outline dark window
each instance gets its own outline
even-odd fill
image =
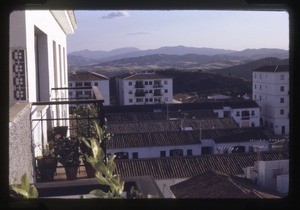
[[[133,99],[129,99],[129,103],[132,103],[133,101]]]
[[[224,117],[230,117],[230,112],[228,111],[224,111],[223,113]]]
[[[233,153],[245,153],[245,146],[234,146],[232,152]]]
[[[249,117],[250,115],[250,114],[248,110],[244,110],[243,112],[242,110],[242,120],[246,120],[251,118]]]
[[[148,85],[148,81],[145,81],[145,85]]]
[[[94,82],[94,86],[98,86],[98,82]]]
[[[192,156],[193,155],[192,150],[193,149],[188,149],[187,152],[187,156]]]
[[[84,82],[84,86],[87,86],[85,87],[89,86],[88,87],[91,86],[91,82]]]
[[[116,159],[128,159],[128,152],[119,152],[115,153],[116,157]]]
[[[130,89],[128,93],[130,94],[133,94],[133,91],[131,90]]]
[[[251,112],[251,116],[254,116],[255,115],[255,111],[253,109]]]
[[[280,86],[280,91],[283,92],[284,90],[284,86]]]
[[[82,82],[76,82],[75,85],[77,87],[82,87]]]
[[[149,85],[152,85],[154,83],[151,81],[149,81]]]
[[[284,98],[280,98],[280,103],[284,103]]]
[[[238,110],[236,113],[236,116],[240,116],[240,112]]]
[[[166,151],[160,151],[160,157],[166,157]]]
[[[203,155],[208,154],[212,154],[212,147],[202,147],[201,150],[201,154]]]
[[[254,152],[254,150],[253,146],[249,146],[249,152]]]
[[[174,150],[170,150],[170,157],[176,157],[183,156],[183,150],[181,149],[172,149]]]
[[[168,93],[168,89],[166,89],[165,88],[164,93]]]
[[[127,83],[129,84],[130,87],[132,84],[132,82]]]
[[[280,114],[283,115],[284,113],[284,109],[280,109]]]
[[[138,159],[138,152],[133,152],[132,155],[133,160],[134,159]]]

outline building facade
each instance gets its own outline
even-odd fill
[[[165,104],[172,103],[173,99],[173,82],[172,78],[167,77],[150,72],[142,73],[132,74],[121,77],[117,79],[116,84],[117,82],[118,99],[119,105],[134,105],[157,104]]]
[[[257,69],[253,71],[253,81],[252,85],[253,91],[253,98],[261,108],[261,123],[264,127],[273,131],[275,135],[289,135],[289,66],[285,65],[283,66],[265,66]]]
[[[55,10],[27,10],[23,11],[15,11],[10,14],[10,22],[9,63],[10,67],[9,72],[10,79],[9,84],[9,104],[10,108],[9,137],[9,178],[19,178],[26,172],[33,181],[35,161],[34,157],[43,154],[41,149],[47,142],[47,135],[43,135],[41,131],[48,129],[48,126],[60,126],[67,125],[68,121],[60,121],[49,123],[33,121],[36,119],[46,119],[50,116],[57,118],[68,118],[68,105],[62,105],[50,108],[47,106],[36,106],[31,104],[34,102],[47,102],[60,97],[64,98],[68,97],[65,93],[54,92],[52,88],[63,88],[68,86],[67,67],[67,62],[66,35],[73,34],[77,26],[75,16],[73,11]]]
[[[88,87],[97,86],[101,93],[104,99],[104,101],[103,105],[110,105],[110,97],[109,82],[109,78],[103,75],[93,72],[74,72],[68,76],[69,78],[69,86],[70,88],[77,87]],[[73,89],[69,90],[69,98],[91,98],[92,94],[92,90],[86,89],[80,89],[74,90],[76,89]]]

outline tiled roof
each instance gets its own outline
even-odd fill
[[[176,198],[280,198],[277,193],[273,193],[261,188],[256,185],[250,180],[246,178],[243,178],[214,171],[209,171],[202,174],[198,175],[176,184],[171,186],[170,188]]]
[[[265,66],[258,68],[252,71],[257,72],[288,72],[289,70],[289,65],[272,65],[270,66]]]
[[[289,155],[288,152],[262,152],[259,156],[255,153],[248,153],[216,155],[206,155],[192,156],[174,157],[158,158],[140,159],[136,159],[116,160],[117,167],[116,172],[122,176],[120,177],[129,177],[150,175],[154,177],[154,179],[162,179],[185,178],[189,178],[206,172],[212,170],[218,171],[223,173],[236,175],[243,174],[243,168],[250,166],[253,166],[255,161],[262,160],[266,161],[270,160],[274,160],[289,159]]]
[[[166,76],[153,73],[137,73],[135,74],[127,75],[122,78],[125,80],[136,80],[153,79],[173,79],[170,77],[166,77]]]
[[[79,71],[81,72],[76,72],[69,75],[68,77],[69,81],[82,81],[99,80],[108,80],[110,79],[105,76],[104,75],[93,72],[85,71]]]
[[[209,118],[204,120],[197,120],[187,119],[182,121],[180,120],[172,120],[152,121],[148,121],[128,122],[111,124],[108,122],[107,124],[109,132],[113,134],[124,133],[133,133],[154,132],[177,131],[181,131],[181,125],[184,127],[191,127],[195,130],[199,130],[200,126],[204,130],[212,129],[239,128],[233,118]]]
[[[105,111],[107,112],[105,113],[133,113],[150,112],[154,112],[158,111],[165,112],[168,110],[170,112],[176,112],[181,113],[189,111],[204,110],[208,110],[223,109],[223,107],[240,108],[259,108],[258,104],[255,101],[251,100],[205,100],[202,102],[200,101],[196,103],[189,103],[169,104],[141,105],[119,106],[107,106]]]
[[[136,133],[118,134],[114,134],[107,144],[108,149],[119,148],[149,147],[166,146],[174,146],[185,145],[200,144],[200,137],[199,130],[195,130],[191,131],[174,131],[158,132]],[[225,143],[240,142],[263,139],[266,139],[266,137],[260,128],[236,128],[232,129],[219,129],[201,130],[201,139],[214,139],[216,143]]]
[[[133,122],[155,120],[166,120],[168,114],[169,119],[172,118],[182,118],[183,116],[180,112],[176,111],[172,111],[167,114],[167,112],[158,112],[132,113],[109,113],[105,114],[105,118],[106,117],[109,124],[114,123],[129,122]],[[196,119],[213,118],[215,118],[215,113],[211,110],[196,110],[194,111],[186,111],[187,115],[186,118],[189,119],[193,117]]]

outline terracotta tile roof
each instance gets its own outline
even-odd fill
[[[243,174],[243,168],[254,165],[254,162],[258,160],[258,157],[257,153],[239,153],[241,154],[207,155],[192,156],[174,157],[158,158],[140,159],[136,159],[116,160],[117,170],[116,168],[117,173],[121,175],[121,177],[129,177],[150,175],[154,177],[154,179],[162,179],[185,178],[189,178],[197,175],[202,174],[208,171],[213,170],[228,174],[236,175]],[[265,160],[263,161],[274,160],[289,159],[289,155],[288,152],[261,152],[259,158],[259,160]]]
[[[279,194],[275,192],[271,192],[257,186],[250,180],[246,178],[243,178],[218,172],[212,170],[199,175],[193,177],[179,183],[171,186],[170,188],[176,198],[280,198]]]
[[[181,113],[177,111],[172,111],[168,112],[160,112],[156,112],[132,113],[106,113],[105,117],[107,118],[108,123],[116,123],[129,122],[133,122],[153,120],[166,120],[168,114],[169,119],[176,118],[182,118],[182,113]],[[195,119],[216,118],[214,112],[211,110],[193,110],[191,111],[185,111],[187,114],[186,118],[190,120],[193,116]]]
[[[99,80],[109,80],[109,78],[101,74],[93,72],[87,71],[81,71],[73,73],[68,76],[69,81],[82,81]]]
[[[203,130],[214,129],[237,128],[239,128],[233,118],[210,118],[203,120],[197,120],[187,119],[183,121],[179,120],[175,120],[147,121],[130,122],[118,123],[112,123],[114,124],[107,123],[108,131],[113,134],[124,133],[134,133],[153,132],[176,131],[181,131],[181,125],[184,127],[191,127],[195,130],[199,130],[200,126]]]
[[[155,79],[172,79],[171,77],[167,77],[163,75],[152,73],[137,73],[135,74],[125,75],[122,77],[121,78],[125,80],[138,80]]]
[[[272,65],[268,66],[263,66],[252,71],[257,72],[288,72],[289,70],[289,65]]]
[[[107,144],[108,149],[121,148],[147,147],[170,146],[189,145],[196,144],[200,144],[199,130],[195,130],[191,131],[174,131],[158,132],[136,133],[114,134]],[[217,143],[223,143],[242,142],[254,140],[265,140],[267,139],[265,135],[260,128],[235,128],[231,129],[218,129],[202,130],[201,135],[202,139],[213,139]]]

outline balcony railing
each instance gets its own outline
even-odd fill
[[[91,134],[91,129],[86,129],[84,135],[79,127],[83,125],[88,128],[92,127],[91,125],[94,121],[98,122],[102,127],[105,123],[103,104],[104,100],[100,91],[97,86],[92,87],[83,87],[61,88],[52,88],[52,96],[51,101],[41,101],[32,103],[31,112],[31,122],[32,142],[35,149],[35,156],[41,155],[44,150],[46,145],[50,139],[51,134],[55,129],[64,128],[67,134],[65,135],[75,138],[82,136],[89,137]],[[85,98],[68,97],[68,92],[72,90],[90,90],[92,93],[90,98],[85,97]],[[92,112],[88,110],[86,115],[76,115],[75,112],[76,108],[85,106],[93,107]],[[103,148],[105,153],[107,148]]]
[[[145,92],[143,91],[136,91],[135,93],[135,97],[144,97],[145,96]]]

